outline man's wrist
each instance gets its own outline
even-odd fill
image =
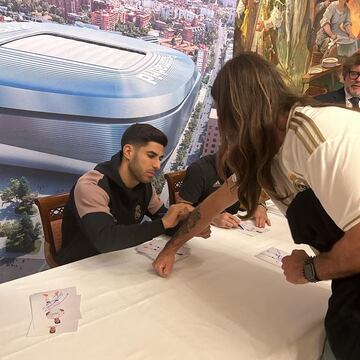
[[[180,247],[175,245],[174,241],[170,240],[169,240],[166,245],[165,244],[164,250],[176,253],[177,251],[181,246]]]
[[[314,261],[315,257],[307,257],[309,258],[305,259],[303,266],[303,272],[304,278],[310,282],[316,282],[320,281],[317,274]]]

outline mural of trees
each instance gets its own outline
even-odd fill
[[[33,215],[36,211],[34,204],[34,198],[38,195],[31,192],[29,183],[25,177],[21,177],[20,179],[10,179],[9,186],[2,191],[0,196],[3,203],[6,204],[15,204],[15,214],[22,214]]]
[[[22,217],[20,221],[12,222],[6,222],[3,226],[3,232],[7,238],[6,247],[6,252],[22,252],[27,253],[31,252],[35,250],[35,241],[38,240],[41,233],[41,226],[38,222],[34,225],[29,215],[25,213]]]
[[[34,199],[37,195],[36,193],[32,193],[30,187],[28,180],[24,177],[17,179],[10,179],[8,186],[0,193],[0,197],[4,205],[13,206],[15,215],[20,215],[20,218],[13,221],[6,221],[0,225],[0,236],[3,236],[7,238],[6,247],[6,252],[17,252],[28,253],[34,251],[36,247],[36,242],[39,238],[41,233],[41,226],[39,222],[33,223],[31,216],[36,213],[36,208],[34,205]]]

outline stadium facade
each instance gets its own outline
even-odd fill
[[[119,150],[120,138],[127,127],[134,123],[148,123],[162,130],[169,137],[169,144],[166,150],[165,158],[173,151],[190,116],[200,85],[200,76],[192,60],[180,52],[141,40],[125,37],[116,33],[47,23],[7,23],[0,26],[0,163],[41,169],[79,174],[91,168],[96,163],[106,160]]]

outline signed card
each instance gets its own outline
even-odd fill
[[[242,220],[239,228],[242,232],[249,236],[256,236],[262,233],[264,233],[270,231],[269,227],[262,228],[258,227],[255,226],[255,221],[253,220]]]
[[[135,250],[139,253],[144,255],[148,257],[152,260],[155,260],[166,244],[168,240],[167,239],[159,238],[155,238],[150,241],[142,244],[136,247]],[[190,255],[190,248],[185,245],[180,248],[177,252],[175,257],[175,261],[185,258]]]
[[[282,250],[272,247],[256,255],[257,258],[277,266],[282,266],[282,261],[283,257],[288,256],[289,254]]]
[[[34,294],[30,296],[30,301],[32,313],[32,321],[29,329],[28,336],[44,335],[49,334],[54,334],[77,331],[78,321],[81,317],[80,310],[80,303],[81,297],[76,294],[76,287],[70,287],[72,288],[58,289]]]

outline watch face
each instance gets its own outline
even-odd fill
[[[306,260],[304,264],[304,269],[303,267],[304,272],[304,276],[308,281],[312,282],[316,282],[317,280],[316,278],[314,266],[311,260]]]

